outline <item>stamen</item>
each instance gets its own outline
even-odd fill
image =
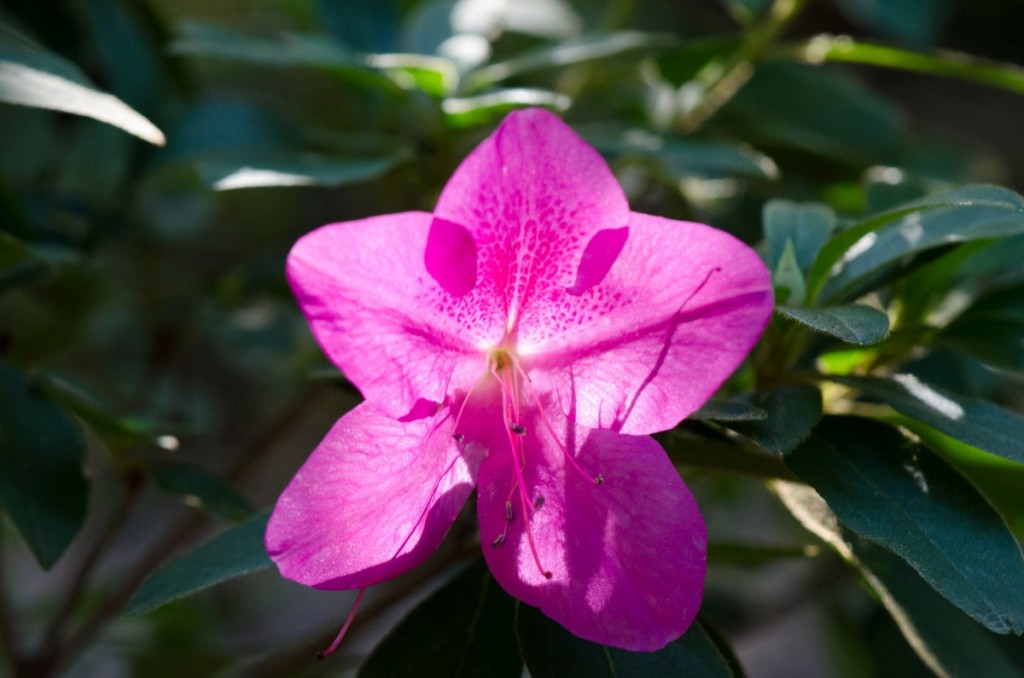
[[[534,510],[540,510],[543,506],[545,502],[545,499],[543,495],[538,495],[535,500],[534,505]]]
[[[512,522],[513,518],[513,514],[512,505],[511,501],[506,501],[506,522]]]
[[[461,444],[465,440],[465,436],[464,435],[459,433],[455,433],[452,437],[456,442]]]
[[[526,428],[518,424],[512,424],[511,429],[514,433],[521,435],[526,435]]]
[[[601,485],[604,481],[603,477],[600,473],[594,477],[588,476],[575,459],[574,455],[570,454],[552,426],[539,402],[536,393],[531,390],[530,392],[536,409],[540,415],[541,420],[545,427],[573,468],[586,480],[596,485]],[[513,364],[520,374],[526,381],[531,381],[523,369],[517,360],[513,360]]]
[[[506,540],[506,535],[504,532],[501,534],[491,542],[492,548],[496,548],[502,544]]]
[[[322,661],[328,658],[336,650],[354,619],[358,607],[367,589],[362,587],[359,592],[348,616],[337,636],[327,649],[317,653],[316,657],[318,661]]]

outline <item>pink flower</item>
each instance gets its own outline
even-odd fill
[[[731,236],[707,226],[630,212],[622,190],[600,156],[556,117],[540,109],[514,112],[455,170],[432,213],[407,212],[324,226],[300,239],[288,257],[288,277],[314,334],[327,354],[367,399],[339,420],[283,492],[269,522],[265,544],[284,577],[321,589],[361,589],[394,577],[422,562],[435,550],[475,486],[483,552],[496,579],[508,593],[538,608],[579,637],[629,650],[654,651],[685,632],[699,610],[705,572],[706,530],[696,504],[666,454],[648,434],[672,428],[706,401],[751,350],[769,318],[773,299],[768,274],[755,252]]]

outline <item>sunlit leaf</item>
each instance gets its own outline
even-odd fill
[[[830,417],[823,420],[808,439],[786,457],[786,464],[821,495],[845,527],[891,550],[911,564],[936,590],[986,627],[998,633],[1024,633],[1024,555],[1003,520],[974,487],[931,450],[912,443],[891,426],[857,417]]]
[[[781,305],[774,309],[779,314],[796,321],[817,331],[840,339],[850,344],[863,345],[870,345],[880,342],[886,337],[889,328],[888,317],[884,312],[871,307],[860,305],[839,306],[822,308],[803,308]]]
[[[130,615],[141,614],[168,603],[196,593],[231,579],[265,569],[273,565],[264,547],[264,535],[268,518],[268,513],[261,513],[238,525],[229,529],[198,548],[166,565],[147,578],[128,604],[126,613]]]
[[[478,90],[518,75],[534,71],[561,67],[634,53],[650,53],[673,47],[679,41],[673,36],[632,31],[608,34],[593,34],[563,41],[552,47],[547,47],[504,61],[482,67],[468,76],[470,91]]]
[[[1015,234],[1024,231],[1024,199],[1012,191],[992,186],[979,185],[965,187],[925,198],[888,212],[871,216],[839,233],[822,248],[812,267],[808,280],[810,298],[837,298],[873,272],[911,253],[946,244]]]
[[[162,145],[166,142],[163,133],[150,121],[119,99],[94,87],[76,66],[62,57],[44,48],[7,25],[0,23],[0,101],[26,106],[54,110],[87,117],[112,125],[156,145]]]
[[[359,672],[361,678],[413,675],[425,677],[454,678],[483,675],[497,677],[520,678],[523,668],[515,635],[516,601],[503,591],[493,578],[482,559],[467,568],[410,613],[375,649]]]
[[[912,374],[895,374],[891,378],[871,377],[835,376],[830,379],[854,388],[872,398],[880,400],[903,414],[919,420],[956,439],[994,454],[1024,464],[1024,417],[997,406],[987,401],[960,395],[925,383]]]
[[[336,186],[373,179],[384,174],[403,161],[403,156],[399,155],[363,159],[349,158],[334,158],[312,154],[280,154],[254,156],[251,162],[241,163],[233,158],[213,158],[199,162],[199,170],[204,182],[212,188],[220,191],[253,188],[309,186]]]
[[[86,516],[88,485],[81,470],[86,447],[76,425],[69,415],[32,385],[16,370],[0,362],[0,453],[0,503],[42,567],[48,569],[54,564],[79,532]]]
[[[450,97],[442,100],[442,110],[449,125],[456,128],[486,124],[518,108],[529,107],[545,107],[559,112],[567,110],[571,104],[571,100],[565,95],[546,90],[527,88],[514,88],[493,91],[486,94],[468,97]]]

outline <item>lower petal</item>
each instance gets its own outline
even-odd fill
[[[364,402],[339,420],[284,490],[268,522],[266,548],[284,577],[321,589],[350,589],[366,587],[394,577],[422,562],[435,550],[472,491],[480,458],[459,450],[452,439],[452,414],[446,407],[433,416],[403,423],[384,415]]]
[[[526,424],[524,478],[525,501],[520,499],[511,454],[490,454],[480,467],[479,512],[484,554],[498,582],[512,595],[540,609],[577,636],[596,642],[635,651],[655,651],[681,635],[692,624],[701,603],[706,565],[706,528],[693,498],[661,447],[652,438],[569,426],[564,438],[579,468],[569,461],[543,417],[536,415]],[[531,550],[525,516],[532,514],[528,524],[536,548]],[[492,540],[505,533],[500,545],[492,546]],[[597,485],[591,478],[600,474],[604,481]],[[511,496],[512,512],[506,505]]]

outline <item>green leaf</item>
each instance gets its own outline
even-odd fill
[[[1013,287],[992,292],[980,298],[939,333],[935,343],[966,352],[991,365],[1024,372],[1024,287]]]
[[[578,638],[544,615],[537,609],[520,603],[517,627],[519,642],[528,671],[533,678],[587,678],[637,676],[686,676],[690,678],[731,678],[737,675],[730,660],[731,652],[726,648],[719,648],[698,621],[678,640],[655,652],[632,652],[604,646]]]
[[[1024,199],[1013,191],[989,186],[971,186],[910,203],[902,208],[871,217],[842,232],[824,247],[813,265],[809,281],[812,300],[819,289],[822,300],[834,300],[854,293],[863,281],[886,267],[897,263],[909,256],[935,247],[977,240],[1005,237],[1024,233]]]
[[[690,419],[701,420],[726,421],[760,421],[766,419],[768,415],[766,411],[748,403],[735,400],[726,400],[713,398],[707,402],[700,408],[689,416]]]
[[[349,0],[315,0],[315,5],[324,27],[342,42],[360,50],[377,53],[394,51],[397,46],[398,31],[401,25],[401,3],[397,0],[376,0],[370,3],[354,3]]]
[[[401,676],[446,677],[483,676],[517,678],[522,675],[523,665],[515,638],[516,601],[503,591],[493,578],[483,560],[478,559],[415,609],[377,646],[359,672],[361,678]]]
[[[229,520],[240,520],[250,517],[255,511],[252,505],[221,478],[200,466],[177,462],[165,462],[154,465],[151,470],[156,484],[164,491],[184,498],[188,503],[201,505],[214,514]]]
[[[131,615],[141,614],[232,579],[268,568],[272,565],[264,545],[264,535],[269,513],[263,512],[220,534],[196,549],[159,569],[145,580],[128,604],[126,614]]]
[[[989,402],[956,394],[925,383],[912,374],[897,374],[890,378],[835,376],[828,379],[857,389],[869,397],[880,400],[905,415],[921,421],[953,438],[991,453],[1024,464],[1024,418]]]
[[[7,233],[0,231],[0,292],[35,279],[48,270],[47,264],[35,256],[27,246]]]
[[[373,158],[335,158],[312,154],[296,154],[275,153],[271,154],[253,154],[247,162],[235,159],[236,153],[199,161],[198,165],[200,174],[204,182],[212,188],[220,191],[253,188],[311,186],[336,186],[374,179],[384,174],[405,160],[403,153]]]
[[[852,20],[891,38],[906,42],[917,43],[928,43],[936,39],[945,21],[951,13],[952,7],[950,0],[902,0],[896,3],[889,0],[832,0]]]
[[[802,304],[806,299],[806,283],[797,261],[794,246],[792,240],[787,240],[779,260],[772,271],[772,281],[776,298],[781,302],[797,305]]]
[[[863,164],[875,162],[881,155],[895,148],[900,132],[900,114],[891,104],[843,73],[793,63],[765,62],[760,65],[751,79],[721,110],[721,116],[743,132],[744,137],[759,147],[782,145],[842,161]]]
[[[781,315],[796,321],[814,330],[840,339],[850,344],[863,345],[871,345],[882,341],[887,335],[889,327],[888,317],[883,311],[863,305],[849,305],[823,308],[801,308],[789,306],[776,306],[775,311]]]
[[[778,169],[770,158],[745,145],[727,142],[693,139],[672,134],[659,134],[643,129],[635,128],[613,132],[595,130],[589,133],[584,130],[582,135],[603,154],[614,157],[641,158],[657,162],[674,182],[686,177],[715,178],[727,178],[734,177],[764,179],[775,179],[778,175]]]
[[[1001,638],[988,631],[940,595],[919,576],[910,565],[886,550],[842,528],[823,500],[813,489],[801,484],[776,482],[772,488],[801,524],[835,548],[840,554],[860,571],[891,615],[912,648],[936,675],[954,678],[975,678],[980,675],[1004,678],[1020,676],[1019,672],[1013,668],[997,642]]]
[[[828,417],[819,424],[810,438],[785,458],[788,466],[822,496],[844,526],[898,554],[941,594],[990,630],[1000,633],[1024,633],[1024,554],[1003,521],[978,491],[943,460],[923,446],[912,443],[891,426],[856,417]]]
[[[828,240],[836,227],[836,218],[834,212],[828,206],[818,203],[796,203],[785,200],[776,199],[768,201],[763,210],[763,219],[765,239],[768,247],[768,267],[773,270],[782,258],[787,242],[793,243],[795,257],[801,271],[808,271],[818,253]]]
[[[567,110],[571,104],[571,100],[565,95],[541,89],[523,88],[514,88],[493,91],[486,94],[468,97],[450,97],[442,100],[442,109],[449,127],[462,128],[486,124],[504,115],[512,110],[525,107],[544,107],[559,112]]]
[[[0,362],[0,442],[0,503],[42,567],[49,570],[78,533],[86,517],[88,486],[82,472],[85,446],[75,423],[69,415],[35,388],[16,370]]]
[[[679,87],[694,79],[710,64],[725,61],[741,47],[741,39],[731,36],[692,39],[685,41],[675,50],[658,58],[657,63],[662,77],[670,84]]]
[[[857,41],[847,36],[819,35],[804,43],[782,46],[775,54],[779,56],[793,54],[809,63],[819,63],[825,61],[852,63],[896,69],[958,79],[1001,88],[1020,93],[1024,92],[1024,68],[1016,64],[991,61],[960,52],[947,50],[937,51],[912,50],[894,46]]]
[[[285,67],[302,66],[341,69],[359,69],[363,67],[359,57],[339,43],[324,37],[283,33],[267,37],[242,33],[226,28],[196,21],[185,21],[180,28],[181,37],[170,46],[173,54],[223,58],[268,66]]]
[[[88,117],[112,125],[151,143],[162,146],[165,142],[165,136],[153,123],[119,99],[94,87],[76,66],[62,57],[45,49],[6,24],[0,23],[0,101],[21,105],[58,111]]]
[[[728,427],[745,436],[769,452],[782,455],[787,454],[805,439],[822,416],[821,392],[813,386],[798,384],[777,387],[766,392],[755,393],[752,398],[753,405],[767,412],[767,418],[762,421],[738,421],[734,423],[728,423]]]
[[[501,62],[493,63],[478,69],[467,76],[467,91],[476,91],[516,76],[533,71],[557,68],[630,54],[660,51],[677,45],[678,40],[672,35],[627,31],[608,34],[592,34],[563,41],[552,47],[547,47]]]

